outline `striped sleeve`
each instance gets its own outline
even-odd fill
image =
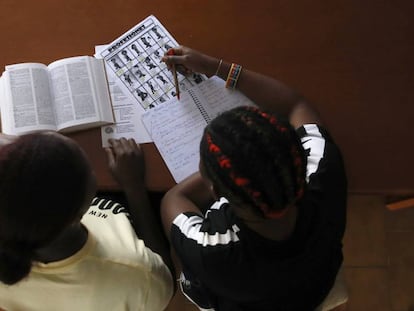
[[[306,180],[309,184],[309,179],[311,175],[315,173],[318,169],[321,160],[324,156],[325,148],[325,138],[320,129],[316,124],[306,124],[297,130],[299,135],[301,139],[302,145],[305,150],[307,158],[307,163]]]
[[[211,206],[204,217],[197,214],[188,212],[178,215],[173,222],[171,231],[171,235],[173,246],[183,263],[193,271],[204,266],[205,260],[215,260],[210,257],[225,253],[240,241],[238,236],[239,228],[234,222],[228,210],[228,203],[226,199],[222,198]]]
[[[307,168],[306,177],[308,185],[307,198],[321,209],[320,213],[324,216],[327,222],[323,225],[330,228],[331,235],[337,240],[341,240],[345,229],[346,216],[347,181],[345,168],[340,150],[331,137],[326,129],[315,124],[306,124],[297,130],[307,157]]]

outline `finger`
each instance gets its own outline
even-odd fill
[[[2,133],[0,133],[0,138],[3,138],[11,140],[18,138],[16,137],[18,136],[6,134]]]
[[[193,73],[193,71],[182,65],[177,65],[176,68],[177,72],[178,72],[186,76]]]
[[[115,146],[118,145],[118,143],[119,143],[117,139],[110,138],[109,140],[108,138],[108,142],[111,147],[113,148],[117,147]]]
[[[111,148],[112,146],[112,151],[115,156],[116,157],[123,153],[125,148],[124,145],[122,138],[120,139],[111,139],[107,141],[109,141]],[[125,138],[124,139],[125,141]]]
[[[170,62],[169,58],[171,57],[169,56],[167,57],[165,57],[165,62],[169,71],[173,71],[172,70],[174,64],[175,66],[176,71],[180,73],[185,76],[186,76],[193,73],[193,71],[181,63],[180,63],[179,59],[177,62],[179,63]],[[177,56],[172,56],[175,57],[179,57]]]
[[[170,66],[174,64],[182,64],[184,59],[184,56],[176,55],[165,55],[161,60],[165,62],[168,65],[166,66],[170,65]]]
[[[13,142],[16,138],[15,136],[6,135],[4,134],[0,134],[0,146],[4,146]]]
[[[131,138],[132,139],[128,139],[129,149],[132,153],[136,155],[140,155],[140,151],[139,146],[135,141],[135,140]]]
[[[113,149],[111,148],[104,148],[107,155],[108,163],[110,167],[114,166],[115,162],[115,155],[114,157]]]
[[[139,148],[138,147],[138,144],[136,142],[133,138],[132,138],[128,139],[128,141],[129,145],[135,149]]]
[[[129,140],[124,137],[121,137],[119,140],[121,145],[123,146],[121,147],[127,147],[129,145],[128,141]]]
[[[168,55],[183,55],[183,51],[182,46],[178,46],[180,47],[171,48],[167,50],[165,54]]]
[[[128,141],[132,143],[136,144],[136,142],[134,138],[129,138]]]
[[[128,151],[133,150],[134,146],[134,144],[136,149],[136,145],[135,140],[131,139],[133,140],[133,143],[130,142],[130,139],[125,139],[127,138],[123,137],[119,139],[111,139],[110,142],[111,145],[114,153],[116,157],[121,155],[122,154],[126,154]]]
[[[130,142],[133,146],[135,154],[136,154],[141,157],[143,156],[143,153],[142,148],[140,144],[137,144],[133,138],[131,138]]]

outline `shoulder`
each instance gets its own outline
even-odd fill
[[[112,201],[97,199],[93,201],[91,206],[83,218],[82,222],[96,241],[94,250],[83,264],[89,270],[94,271],[94,274],[99,274],[105,279],[110,279],[117,280],[117,286],[121,291],[125,291],[124,295],[140,296],[141,298],[146,300],[148,304],[158,305],[162,304],[165,307],[172,295],[173,287],[173,282],[171,274],[160,255],[154,252],[145,245],[144,241],[138,238],[128,218],[125,208],[121,205]],[[145,293],[149,295],[145,298],[141,295]],[[133,298],[134,301],[139,301],[140,299]]]
[[[102,252],[94,236],[90,235],[88,242],[90,247],[85,248],[83,252],[58,262],[54,262],[40,266],[34,267],[28,278],[17,286],[7,287],[0,285],[0,299],[7,310],[27,310],[31,308],[38,310],[55,310],[56,306],[65,301],[64,310],[118,310],[121,305],[128,310],[137,310],[142,308],[146,310],[163,310],[167,305],[172,295],[173,289],[172,278],[166,266],[164,270],[149,269],[143,265],[134,264],[125,261],[123,256],[115,255],[110,255],[106,252]],[[29,300],[30,306],[26,304]]]
[[[165,308],[172,296],[173,292],[173,278],[168,268],[164,263],[159,255],[154,253],[148,249],[143,253],[139,254],[123,253],[110,254],[111,250],[104,249],[101,243],[95,252],[84,265],[85,275],[89,275],[92,280],[92,285],[101,288],[102,292],[117,297],[124,297],[136,306],[131,308],[132,310],[145,302],[145,310],[155,310]],[[114,281],[117,283],[114,287]]]
[[[126,208],[122,205],[112,200],[100,198],[94,198],[91,203],[89,208],[83,217],[81,221],[88,229],[91,232],[97,237],[98,242],[104,240],[108,243],[112,243],[118,240],[116,243],[121,243],[121,244],[129,242],[135,239],[135,234],[129,220],[129,215]]]
[[[308,123],[310,124],[305,124],[296,129],[297,134],[302,138],[304,137],[317,138],[322,138],[330,142],[334,142],[329,132],[324,126],[313,123]]]
[[[339,148],[336,144],[327,130],[322,126],[315,124],[305,124],[296,130],[304,149],[307,162],[307,168],[306,177],[308,184],[311,176],[316,173],[323,173],[342,178],[345,178],[345,173],[342,154]]]
[[[182,234],[189,238],[195,238],[205,234],[209,237],[218,233],[225,233],[230,231],[237,232],[238,230],[237,226],[235,223],[234,215],[229,208],[227,199],[221,198],[213,204],[206,212],[204,216],[196,213],[188,212],[180,214],[174,219],[173,224]],[[203,243],[208,243],[205,239]]]
[[[239,262],[243,256],[240,227],[235,220],[226,199],[222,198],[208,209],[204,217],[196,214],[187,212],[177,216],[171,228],[171,242],[185,270],[193,273],[201,280],[209,280],[213,282],[220,279],[220,275],[227,265],[226,262]],[[228,275],[231,272],[227,270]]]
[[[299,136],[302,143],[307,161],[306,173],[307,189],[303,203],[310,212],[313,205],[319,216],[317,219],[319,226],[326,236],[330,238],[336,237],[336,242],[342,239],[346,221],[347,183],[347,179],[345,167],[340,149],[336,144],[326,129],[320,125],[312,124],[305,124],[297,130]]]
[[[111,200],[98,198],[94,198],[88,210],[82,218],[82,222],[87,228],[91,235],[93,235],[96,241],[96,250],[101,260],[105,260],[114,265],[118,264],[128,266],[132,269],[138,268],[146,270],[155,270],[161,267],[162,269],[165,265],[159,255],[153,252],[145,245],[144,241],[138,238],[130,222],[128,212],[124,206]]]
[[[189,212],[178,215],[175,219],[173,223],[171,235],[174,246],[178,249],[186,250],[193,249],[203,253],[208,251],[215,247],[223,248],[232,246],[240,241],[239,236],[240,229],[235,220],[235,217],[229,208],[228,202],[225,198],[221,198],[208,209],[203,217],[198,214]]]
[[[91,219],[98,219],[104,222],[110,222],[119,221],[123,222],[129,218],[129,214],[125,206],[117,202],[110,199],[104,198],[95,197],[92,201],[88,210],[85,214],[83,218],[89,221],[94,221]]]

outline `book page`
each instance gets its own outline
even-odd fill
[[[18,134],[40,130],[56,130],[55,117],[53,107],[47,68],[45,65],[36,63],[21,63],[23,64],[10,65],[6,66],[6,70],[3,75],[4,91],[5,99],[2,105],[2,114],[3,132],[9,134]]]
[[[53,90],[57,124],[59,129],[76,126],[80,124],[86,124],[100,121],[100,116],[97,99],[94,90],[93,71],[89,60],[90,56],[82,56],[78,57],[73,57],[56,61],[49,65],[50,77]]]
[[[92,68],[93,76],[93,85],[95,90],[96,98],[98,103],[97,108],[98,108],[101,121],[113,123],[114,121],[114,115],[108,83],[109,83],[107,75],[105,68],[105,64],[103,60],[90,57],[89,60]]]
[[[182,94],[180,101],[173,99],[146,112],[142,117],[143,122],[154,141],[156,146],[170,171],[174,179],[177,183],[198,170],[199,158],[199,144],[204,128],[207,124],[199,110],[195,104],[192,97],[186,92]]]

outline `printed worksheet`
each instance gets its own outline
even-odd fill
[[[110,138],[115,139],[119,139],[123,137],[128,138],[133,138],[138,143],[147,143],[152,142],[152,139],[145,128],[142,122],[141,117],[145,110],[139,105],[137,103],[135,99],[128,96],[128,91],[118,80],[115,73],[111,72],[106,64],[108,84],[110,95],[111,95],[114,119],[114,123],[110,125],[102,126],[101,131],[102,147],[109,147],[108,141]],[[107,47],[107,45],[99,45],[95,47],[95,53],[99,52]]]
[[[95,48],[95,57],[104,59],[107,73],[114,111],[115,123],[101,128],[102,146],[107,147],[109,138],[118,139],[122,137],[135,139],[137,143],[145,143],[153,141],[142,123],[141,116],[145,111],[176,96],[173,76],[164,63],[160,61],[165,52],[172,47],[178,46],[177,42],[159,21],[154,16],[150,16],[107,45],[100,45]],[[186,77],[178,73],[178,79],[181,93],[207,79],[204,75],[194,74]]]
[[[166,64],[160,61],[166,51],[173,47],[178,46],[178,43],[158,20],[158,19],[151,15],[111,43],[104,49],[95,54],[95,57],[104,59],[108,69],[117,77],[118,82],[124,86],[129,96],[137,102],[144,110],[155,107],[156,105],[176,96],[173,74],[168,70]],[[207,77],[196,73],[189,76],[184,76],[178,73],[178,78],[180,91],[184,91],[201,82]]]

